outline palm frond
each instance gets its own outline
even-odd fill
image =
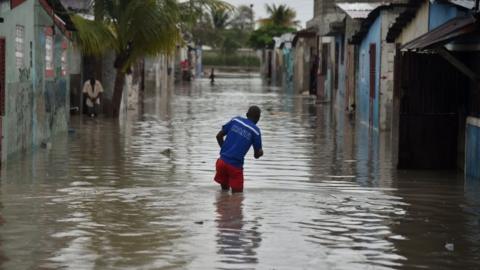
[[[102,22],[99,22],[86,19],[78,15],[72,15],[71,17],[74,24],[77,30],[74,34],[74,37],[77,43],[80,47],[83,53],[87,55],[101,55],[105,52],[109,50],[116,49],[115,43],[116,39],[110,28]]]

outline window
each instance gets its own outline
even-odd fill
[[[53,49],[54,51],[53,36],[53,31],[51,27],[47,27],[45,31],[45,50],[46,48],[45,55],[45,64],[46,76],[51,77],[55,76],[54,75],[54,56]]]
[[[16,27],[15,48],[16,65],[17,69],[20,69],[25,67],[25,31],[24,26],[18,25]]]

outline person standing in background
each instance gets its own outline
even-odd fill
[[[103,91],[103,87],[101,83],[92,76],[89,80],[84,83],[83,90],[82,92],[84,93],[86,99],[86,103],[88,115],[92,118],[98,116],[98,109],[102,95]]]

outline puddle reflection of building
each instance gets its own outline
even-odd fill
[[[217,218],[216,219],[218,231],[217,236],[217,244],[218,248],[217,253],[220,257],[219,260],[222,264],[239,266],[244,264],[245,268],[240,269],[248,269],[253,268],[258,262],[256,250],[260,245],[261,240],[261,236],[258,230],[258,225],[256,221],[250,222],[244,220],[243,209],[244,194],[231,194],[223,192],[217,196],[216,205]]]

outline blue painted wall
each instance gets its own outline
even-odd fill
[[[466,164],[465,168],[467,176],[475,178],[480,180],[480,127],[475,126],[467,123],[466,138]]]
[[[360,44],[359,51],[359,64],[356,71],[358,75],[357,86],[357,117],[359,117],[360,121],[368,125],[370,121],[370,84],[374,82],[376,93],[373,102],[373,127],[378,129],[379,123],[379,83],[380,73],[381,51],[381,23],[382,17],[380,14],[371,26],[366,36],[365,36]],[[370,72],[369,68],[370,62],[369,48],[372,43],[376,44],[376,73],[375,78],[377,79],[373,82],[370,82]]]
[[[467,10],[457,6],[451,4],[434,2],[430,4],[429,13],[429,30],[432,30],[456,17],[465,16],[469,13]]]

